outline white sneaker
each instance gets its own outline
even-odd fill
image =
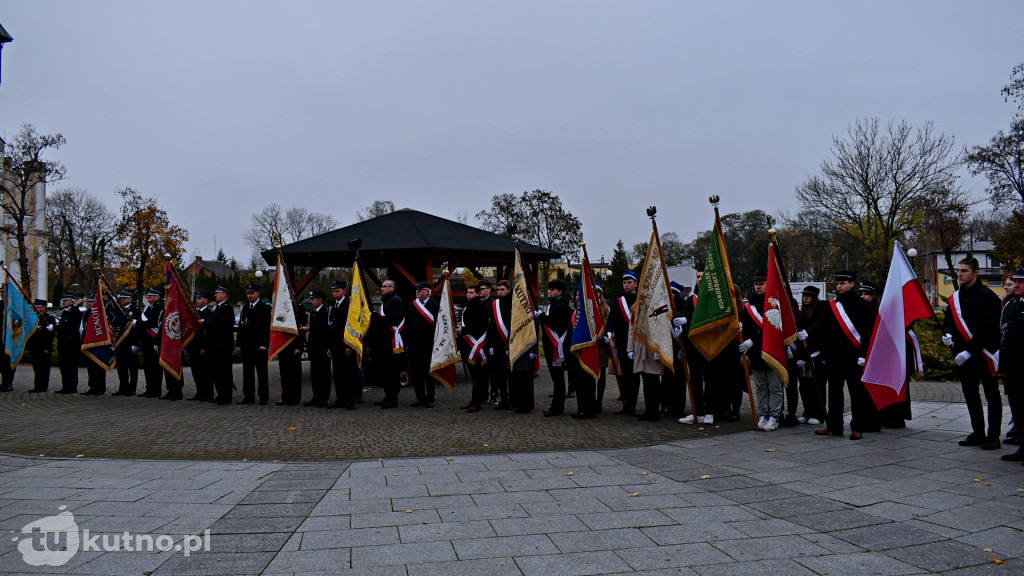
[[[766,422],[766,420],[764,416],[760,416],[758,420],[756,425],[757,429],[762,430],[764,429],[764,426]]]
[[[695,423],[695,416],[692,414],[685,417],[679,418],[678,421],[679,423],[684,424],[691,425]]]
[[[801,416],[797,417],[798,424],[805,424],[809,421],[808,420],[806,417]]]
[[[821,421],[816,418],[810,418],[808,419],[807,420],[807,424],[814,426],[820,425]]]
[[[714,416],[711,414],[706,414],[703,419],[703,424],[708,425],[714,424]]]
[[[776,418],[770,416],[767,420],[762,428],[765,431],[775,431],[778,427],[778,422]]]

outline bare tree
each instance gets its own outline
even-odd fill
[[[357,221],[363,221],[385,215],[395,211],[395,207],[393,202],[389,200],[376,200],[369,206],[364,209],[365,211],[359,211],[356,215]]]
[[[333,216],[323,213],[310,211],[305,208],[292,207],[286,211],[278,204],[272,203],[252,216],[252,227],[242,237],[250,247],[258,253],[271,247],[277,242],[290,243],[327,232],[337,228],[337,223]]]
[[[802,209],[828,217],[864,248],[858,262],[862,272],[874,279],[885,277],[893,241],[899,239],[916,226],[917,216],[915,210],[933,191],[953,187],[956,179],[955,171],[961,163],[962,155],[954,150],[955,138],[934,134],[932,124],[928,123],[915,131],[905,121],[889,123],[886,129],[882,129],[878,118],[859,120],[848,130],[847,139],[833,137],[832,157],[822,162],[819,175],[811,176],[797,187],[795,194]]]
[[[18,253],[17,261],[20,273],[20,282],[26,293],[32,294],[32,281],[28,253],[28,236],[38,228],[37,218],[45,217],[44,208],[37,206],[36,188],[37,184],[58,182],[66,177],[66,168],[58,161],[44,160],[43,155],[51,150],[57,150],[67,142],[61,134],[39,134],[31,124],[24,124],[12,142],[5,147],[0,174],[0,206],[4,215],[0,230],[14,240]]]
[[[119,223],[114,213],[98,198],[78,186],[58,189],[47,197],[46,216],[50,233],[47,251],[50,270],[66,284],[78,284],[84,286],[94,286],[96,282],[95,268],[104,268],[107,264],[108,248],[118,233]]]
[[[919,245],[937,248],[942,253],[948,270],[954,271],[953,253],[960,249],[969,231],[971,215],[971,200],[968,193],[959,187],[939,188],[926,196],[916,208],[921,217],[920,227],[915,240]],[[954,290],[960,289],[955,272],[951,272]]]

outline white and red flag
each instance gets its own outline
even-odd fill
[[[920,282],[905,255],[901,244],[896,241],[888,275],[887,285],[882,297],[870,343],[862,380],[876,406],[880,409],[892,404],[906,400],[907,363],[907,329],[914,321],[934,317],[934,311]]]
[[[456,332],[450,292],[450,283],[446,273],[443,280],[443,286],[437,316],[434,322],[434,336],[431,357],[430,374],[453,392],[456,384],[457,368],[459,357],[456,343],[458,336]]]
[[[274,288],[271,315],[270,344],[268,355],[269,360],[275,359],[283,348],[288,346],[298,335],[298,329],[292,293],[286,277],[282,258],[279,254],[274,284]]]
[[[784,385],[788,385],[789,374],[786,347],[797,338],[795,319],[791,305],[790,292],[787,288],[778,263],[775,245],[769,245],[769,255],[762,326],[762,358],[780,378]],[[756,309],[750,306],[752,314],[756,314]]]

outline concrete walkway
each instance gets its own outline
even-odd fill
[[[5,457],[0,460],[0,521],[10,537],[0,544],[0,573],[69,574],[383,574],[418,575],[495,574],[804,575],[1023,574],[1024,566],[1024,466],[999,460],[1011,447],[992,452],[956,446],[969,428],[962,404],[919,402],[907,429],[866,435],[863,441],[813,436],[806,425],[772,432],[738,432],[619,448],[309,462],[167,461]],[[31,549],[22,527],[59,512],[72,513],[82,538],[78,551],[60,566],[29,566],[22,549]],[[167,552],[123,550],[124,532],[135,546],[142,534],[172,547]],[[209,551],[185,535],[202,534],[209,529]],[[130,427],[123,428],[125,445],[141,440]]]

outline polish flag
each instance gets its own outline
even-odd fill
[[[862,380],[876,406],[880,409],[892,404],[906,400],[907,364],[907,345],[906,330],[914,321],[934,317],[934,311],[899,242],[895,242],[894,251],[884,292],[881,301],[870,343]]]

